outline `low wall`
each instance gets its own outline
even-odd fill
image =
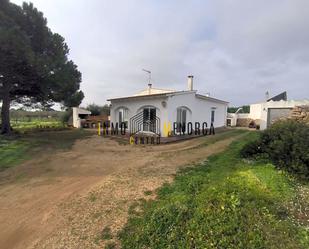
[[[253,119],[247,118],[238,118],[236,124],[237,127],[249,127],[250,122],[254,120]]]
[[[289,118],[300,122],[304,122],[308,124],[309,124],[309,105],[305,105],[301,106],[297,106],[293,108],[289,116]]]

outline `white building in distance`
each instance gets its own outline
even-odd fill
[[[230,126],[236,126],[239,120],[247,120],[248,123],[254,121],[255,125],[259,125],[261,130],[263,130],[267,128],[278,119],[286,118],[290,116],[293,108],[297,106],[309,106],[309,99],[301,100],[287,100],[287,93],[283,92],[269,99],[268,92],[267,92],[265,101],[263,102],[252,104],[250,106],[250,113],[241,113],[237,111],[236,113],[228,113],[228,119],[227,121]]]

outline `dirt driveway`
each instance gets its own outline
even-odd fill
[[[0,217],[0,249],[20,248],[103,248],[107,241],[102,231],[110,230],[112,235],[108,242],[114,241],[117,246],[116,234],[126,221],[129,208],[134,202],[142,198],[155,198],[154,190],[164,183],[172,180],[178,168],[187,165],[203,160],[209,155],[222,151],[235,139],[240,135],[232,135],[207,146],[201,145],[211,137],[199,138],[174,144],[155,146],[140,146],[122,145],[108,138],[93,136],[76,142],[70,151],[66,151],[51,153],[41,153],[33,159],[0,174]]]

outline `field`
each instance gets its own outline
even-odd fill
[[[13,122],[11,123],[13,128],[13,129],[22,130],[38,128],[52,128],[63,127],[64,125],[61,121],[55,120],[45,120],[37,119],[39,120],[25,121],[21,121]]]
[[[276,170],[272,164],[245,162],[239,156],[239,150],[254,134],[250,134],[236,142],[233,142],[226,151],[211,157],[206,161],[195,167],[179,172],[174,182],[161,187],[157,192],[158,196],[155,201],[140,201],[131,209],[130,220],[120,235],[124,248],[240,248],[309,248],[309,210],[308,185],[301,185],[284,173]]]
[[[308,186],[275,169],[272,165],[245,161],[239,158],[238,152],[244,143],[252,138],[256,134],[242,130],[229,130],[218,134],[172,144],[155,146],[131,146],[84,131],[69,130],[54,132],[54,131],[20,135],[16,140],[1,140],[0,151],[0,245],[5,248],[175,248],[308,248],[308,233],[305,229],[309,224],[307,219],[309,198]]]
[[[63,118],[68,113],[60,111],[33,111],[15,110],[11,110],[10,114],[11,118],[11,127],[16,131],[20,133],[30,132],[34,131],[51,130],[64,129],[65,125]]]
[[[0,136],[0,172],[6,169],[17,165],[22,162],[35,156],[38,151],[40,152],[56,151],[61,150],[70,149],[76,140],[92,135],[91,133],[88,133],[82,130],[71,132],[44,132],[43,134],[37,133],[32,133],[25,135],[20,135],[14,136],[9,138],[4,136]]]

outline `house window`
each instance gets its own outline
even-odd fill
[[[177,108],[177,132],[181,132],[179,131],[185,132],[186,127],[187,111],[185,108],[179,107],[181,108]]]
[[[123,113],[120,109],[119,114],[119,123],[123,122]]]
[[[127,128],[128,122],[128,110],[124,108],[120,108],[118,111],[118,122],[120,126],[123,122],[127,125],[126,126]]]
[[[215,111],[213,108],[211,111],[211,123],[214,123],[215,121]]]

